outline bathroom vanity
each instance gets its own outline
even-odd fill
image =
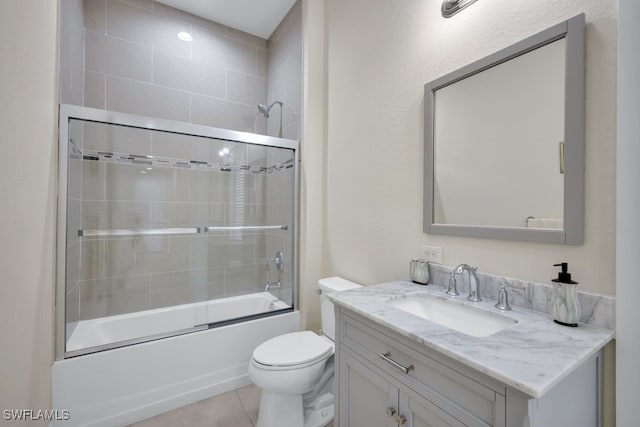
[[[330,295],[336,307],[336,394],[337,410],[335,420],[337,427],[446,426],[467,426],[538,427],[566,426],[595,427],[601,425],[600,394],[601,348],[613,338],[613,331],[581,324],[578,328],[569,328],[554,324],[548,315],[517,308],[507,313],[500,313],[493,307],[494,301],[471,303],[462,295],[454,300],[443,296],[443,288],[435,286],[424,287],[407,282],[393,282]],[[426,308],[436,314],[442,310],[438,305],[459,312],[463,323],[448,324],[451,316],[427,320],[420,310]],[[464,322],[476,324],[468,330]],[[493,321],[497,315],[503,323]]]

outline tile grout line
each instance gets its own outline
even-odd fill
[[[256,427],[248,412],[242,399],[238,393],[237,390],[239,389],[235,389],[234,392],[239,401],[241,406],[244,411],[245,414],[249,420],[249,421],[253,427]]]

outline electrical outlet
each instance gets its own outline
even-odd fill
[[[439,263],[443,263],[443,247],[423,244],[421,246],[421,258],[425,259],[430,262]]]

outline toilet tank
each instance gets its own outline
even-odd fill
[[[322,331],[326,336],[335,341],[335,318],[334,305],[327,297],[327,293],[338,292],[361,287],[360,285],[340,277],[330,277],[330,278],[319,279],[318,286],[320,293],[321,315]]]

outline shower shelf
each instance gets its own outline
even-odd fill
[[[288,225],[274,225],[272,226],[221,226],[182,228],[139,229],[114,229],[98,230],[94,229],[78,230],[78,237],[109,237],[132,236],[144,236],[198,234],[203,232],[226,231],[248,231],[271,230],[288,230]]]

